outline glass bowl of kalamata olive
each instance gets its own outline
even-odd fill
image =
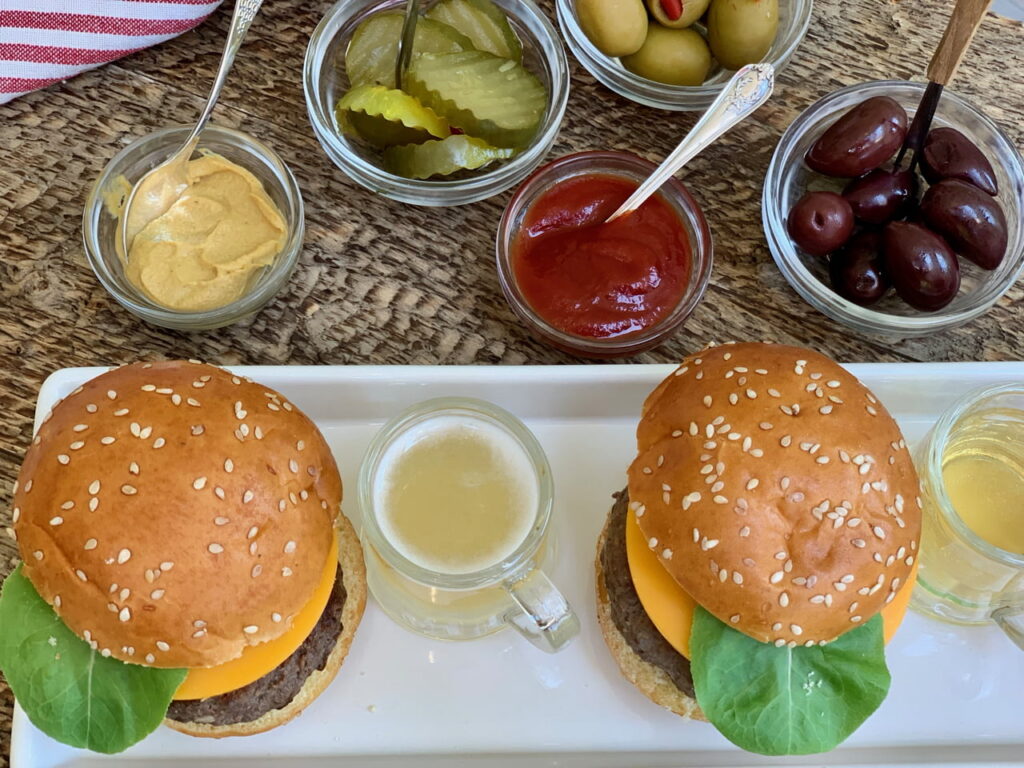
[[[913,173],[909,172],[909,152],[897,169],[893,165],[926,86],[908,81],[875,81],[848,87],[819,100],[799,116],[780,139],[766,175],[762,204],[763,225],[774,261],[795,290],[819,311],[859,331],[898,337],[923,336],[964,324],[984,313],[1014,284],[1024,267],[1024,161],[1007,135],[977,107],[949,90],[943,93]]]

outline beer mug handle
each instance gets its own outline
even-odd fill
[[[996,610],[991,614],[992,618],[1011,640],[1013,640],[1024,651],[1024,604],[1006,606]]]
[[[503,619],[538,648],[550,653],[555,653],[565,648],[580,630],[580,622],[567,600],[542,571],[535,567],[502,584],[516,606],[506,612]]]

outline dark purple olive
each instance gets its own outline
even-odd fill
[[[899,296],[912,307],[924,311],[936,311],[951,302],[959,290],[960,282],[959,263],[950,246],[938,235],[920,224],[905,222],[890,222],[883,231],[883,266]]]
[[[992,196],[998,194],[998,183],[992,167],[989,161],[979,148],[960,132],[953,128],[943,127],[931,130],[927,136],[921,154],[920,161],[923,174],[929,183],[934,184],[943,179],[954,178],[970,183]]]
[[[915,195],[916,189],[916,177],[910,171],[894,171],[878,168],[861,177],[850,182],[843,191],[843,196],[850,204],[856,218],[866,223],[878,225],[886,223],[901,214]]]
[[[852,233],[854,224],[853,212],[848,202],[841,196],[832,192],[819,191],[806,193],[793,207],[789,214],[787,225],[789,234],[798,246],[812,255],[823,256],[842,246]]]
[[[877,230],[864,230],[853,237],[842,250],[832,255],[829,264],[829,269],[832,287],[841,296],[859,305],[868,306],[878,301],[888,291],[890,284],[882,266],[882,237]]]
[[[946,179],[930,187],[923,197],[920,209],[924,220],[930,228],[944,237],[959,254],[969,259],[984,269],[991,270],[997,268],[1004,258],[1008,239],[1006,219],[1000,206],[994,198],[972,184],[956,179]]]
[[[902,106],[891,98],[883,96],[871,98],[852,108],[828,128],[807,153],[806,162],[811,169],[830,176],[849,178],[856,178],[882,165],[900,148],[907,132],[907,115]]]

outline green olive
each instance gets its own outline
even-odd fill
[[[576,11],[580,26],[593,45],[606,55],[613,57],[625,56],[634,53],[643,45],[648,27],[648,17],[642,0],[576,0]]]
[[[702,85],[712,64],[709,47],[699,33],[692,29],[669,29],[653,23],[648,29],[646,38],[641,48],[633,55],[622,57],[621,62],[626,69],[642,77],[666,84],[688,86]]]
[[[712,0],[707,20],[708,42],[714,55],[724,68],[735,70],[747,64],[761,61],[770,49],[775,38],[778,25],[778,0]]]
[[[647,6],[653,19],[667,28],[683,28],[688,27],[700,18],[708,7],[710,0],[646,0]]]

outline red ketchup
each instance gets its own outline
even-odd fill
[[[615,175],[595,174],[575,177],[559,183],[538,197],[526,212],[523,223],[511,246],[511,263],[519,289],[530,307],[548,324],[567,334],[592,338],[609,338],[635,334],[660,322],[677,306],[686,289],[692,260],[686,232],[679,214],[656,193],[634,212],[607,224],[603,223],[638,186],[636,182]]]

